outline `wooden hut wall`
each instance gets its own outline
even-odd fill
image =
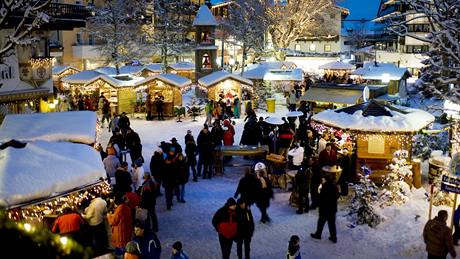
[[[397,151],[402,149],[407,150],[411,153],[411,146],[410,142],[411,136],[406,135],[402,134],[391,135],[367,134],[361,134],[357,134],[356,142],[357,146],[357,156],[358,162],[357,164],[358,170],[361,165],[365,164],[372,170],[386,170],[386,167],[394,157],[393,154]]]
[[[388,85],[388,94],[390,95],[394,95],[399,93],[399,80],[390,80],[389,84]]]
[[[118,90],[118,113],[126,112],[127,113],[133,113],[136,100],[136,92],[131,88],[122,88]]]
[[[181,106],[182,104],[182,93],[179,89],[175,87],[174,90],[174,106]]]

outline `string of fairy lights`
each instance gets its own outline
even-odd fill
[[[33,69],[40,67],[49,67],[55,62],[55,58],[54,57],[51,57],[47,58],[31,58],[29,61],[29,63]]]
[[[45,217],[49,215],[58,215],[62,213],[65,208],[70,208],[73,210],[79,209],[84,202],[90,201],[98,195],[108,195],[111,191],[111,187],[109,183],[105,181],[103,181],[98,184],[94,185],[90,188],[84,189],[62,196],[57,197],[51,200],[27,206],[15,208],[8,211],[9,218],[15,221],[32,222],[38,221],[42,222]]]

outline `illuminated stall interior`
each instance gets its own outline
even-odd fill
[[[354,68],[354,66],[350,64],[339,61],[335,61],[337,62],[331,62],[320,66],[319,69],[323,69],[324,71],[323,79],[327,82],[333,82],[333,81],[337,82],[346,83],[349,77],[351,72]]]
[[[415,134],[426,127],[434,121],[434,117],[430,114],[424,111],[400,106],[392,106],[380,103],[374,100],[368,102],[334,110],[326,110],[311,117],[319,133],[328,132],[336,136],[346,132],[350,137],[343,137],[339,144],[347,139],[353,140],[354,146],[353,154],[355,152],[357,159],[356,165],[358,170],[364,164],[374,172],[373,177],[378,178],[387,173],[386,167],[392,159],[395,151],[401,150],[405,150],[409,151],[409,162],[411,158],[412,139]]]
[[[174,106],[182,106],[182,92],[189,89],[189,88],[192,83],[190,79],[174,74],[168,74],[160,74],[146,78],[136,83],[135,87],[137,92],[142,92],[146,93],[147,97],[153,105],[150,105],[152,114],[154,117],[157,113],[156,105],[154,105],[156,98],[163,98],[163,110],[164,116],[174,116],[173,109],[174,111]]]
[[[233,103],[234,97],[237,96],[242,101],[242,91],[248,91],[250,96],[252,96],[253,90],[253,82],[249,80],[238,75],[233,74],[226,71],[217,71],[199,79],[198,82],[200,86],[207,89],[208,95],[208,99],[216,101],[223,100],[227,102]]]

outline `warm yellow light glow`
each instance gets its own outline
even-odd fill
[[[68,240],[68,238],[64,236],[59,238],[61,239],[60,240],[61,244],[65,246],[67,244]]]
[[[25,223],[24,225],[24,229],[28,232],[30,232],[32,228],[30,224],[29,223]]]

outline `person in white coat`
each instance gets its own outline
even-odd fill
[[[141,187],[144,180],[144,169],[141,162],[137,160],[132,164],[132,174],[133,190],[138,190],[140,186]]]
[[[105,253],[108,248],[108,238],[104,219],[107,211],[107,202],[98,195],[91,201],[89,206],[85,209],[85,213],[81,215],[87,222],[89,226],[89,230],[92,240],[92,244],[95,250],[95,254],[98,255]]]
[[[293,149],[289,150],[288,155],[288,156],[292,156],[292,161],[293,169],[299,169],[301,166],[303,162],[304,156],[304,148],[300,146],[297,144],[295,144]]]

